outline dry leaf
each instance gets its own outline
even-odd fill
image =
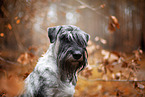
[[[12,28],[11,24],[8,24],[7,26],[9,30],[12,30]]]
[[[121,66],[123,68],[127,68],[128,67],[128,63],[127,62],[123,62]]]
[[[119,58],[117,55],[116,55],[112,53],[110,53],[108,60],[110,62],[115,62],[120,59]]]
[[[112,80],[113,79],[115,79],[115,74],[113,72],[111,75]]]
[[[140,49],[136,50],[132,52],[135,54],[136,59],[141,60],[141,54],[143,54],[143,51]]]
[[[121,75],[121,73],[119,71],[117,74],[116,72],[115,79],[120,79]]]
[[[20,19],[19,18],[16,22],[16,24],[19,24],[20,23]]]
[[[110,17],[113,21],[113,22],[116,26],[119,30],[119,26],[118,19],[114,16],[110,16]]]
[[[103,4],[99,6],[101,7],[102,8],[103,8],[107,5]]]
[[[100,40],[102,44],[106,44],[107,42],[105,39],[101,38],[100,39]]]
[[[13,18],[16,20],[19,18],[17,17]]]
[[[85,71],[84,69],[81,73],[81,75],[87,78],[91,76],[92,74],[92,67],[91,69],[88,65],[85,69]]]
[[[107,81],[108,79],[108,77],[105,73],[102,78],[102,79]]]
[[[0,33],[0,36],[3,37],[4,37],[4,33]]]
[[[27,65],[31,63],[36,59],[34,55],[32,53],[28,53],[26,52],[22,54],[18,57],[17,62],[18,62],[24,65]]]
[[[90,39],[88,42],[88,46],[93,45],[92,41]]]
[[[103,60],[108,59],[110,54],[110,52],[105,50],[102,50],[101,53],[104,57],[103,56]]]
[[[100,49],[102,47],[100,45],[96,45],[96,49]]]
[[[120,26],[118,20],[115,16],[110,16],[109,24],[108,29],[111,33],[117,30],[116,29],[116,28],[119,29],[120,29]]]
[[[138,88],[140,89],[144,89],[145,87],[145,86],[139,83],[138,84]]]
[[[100,38],[97,36],[95,38],[96,43],[98,41],[99,41]]]

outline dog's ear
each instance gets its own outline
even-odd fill
[[[50,38],[50,43],[54,43],[57,37],[57,35],[60,31],[62,27],[61,26],[57,26],[55,27],[51,27],[47,28],[48,34],[49,40]]]
[[[89,34],[85,34],[86,40],[88,42],[90,38],[90,35]]]

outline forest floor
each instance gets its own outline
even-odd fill
[[[134,88],[134,84],[133,86],[132,82],[122,81],[112,81],[114,80],[108,81],[101,80],[98,78],[101,78],[102,74],[98,72],[96,68],[94,68],[92,69],[92,73],[88,78],[84,78],[80,75],[78,76],[78,80],[76,88],[75,97],[145,97],[145,90],[144,88],[141,92],[140,90]],[[137,73],[137,79],[140,80],[145,80],[145,53],[142,57],[142,60],[140,62],[140,69]],[[102,57],[100,53],[101,52],[95,52],[95,53],[90,56],[89,55],[88,61],[89,65],[95,65],[97,64],[96,61],[97,60],[101,59]],[[145,81],[142,82],[142,84],[145,85]],[[129,57],[132,54],[128,54]],[[142,92],[143,95],[140,95],[141,93]],[[117,69],[119,69],[118,67]]]
[[[5,97],[12,97],[18,94],[18,90],[22,90],[24,83],[23,85],[23,81],[32,70],[33,70],[38,59],[39,58],[32,54],[23,53],[23,54],[7,51],[1,51],[0,54],[0,97],[2,96]],[[75,90],[76,91],[74,97],[145,97],[145,92],[144,85],[145,87],[145,82],[140,82],[142,86],[139,87],[143,88],[141,90],[136,88],[134,88],[134,83],[125,81],[109,81],[99,80],[96,78],[102,78],[102,73],[99,73],[97,69],[97,67],[93,67],[89,73],[88,77],[83,77],[80,72],[79,76],[78,74],[78,81]],[[100,51],[96,51],[89,55],[88,62],[88,64],[91,66],[97,66],[97,61],[101,59],[102,59],[103,56],[101,55]],[[139,72],[137,74],[137,79],[140,80],[145,80],[145,54],[144,54],[140,63],[141,64]],[[22,64],[24,65],[20,65],[20,61]],[[130,56],[130,54],[127,55]],[[26,64],[29,63],[29,65]]]

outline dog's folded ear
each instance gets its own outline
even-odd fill
[[[89,34],[85,34],[86,40],[88,42],[90,38],[90,35]]]
[[[63,27],[61,26],[57,26],[55,27],[51,27],[47,28],[48,34],[49,40],[50,38],[50,43],[54,43],[57,37],[57,35],[61,29]]]

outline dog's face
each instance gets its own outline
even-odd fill
[[[55,44],[55,48],[54,49],[55,55],[54,55],[56,58],[58,63],[57,64],[61,71],[61,73],[63,73],[67,74],[67,77],[71,79],[76,73],[78,70],[78,72],[82,70],[83,70],[87,63],[87,56],[88,56],[86,48],[88,40],[89,40],[89,35],[83,31],[79,29],[80,28],[74,26],[70,26],[64,25],[65,26],[60,26],[48,28],[48,35],[50,39],[50,42]]]

